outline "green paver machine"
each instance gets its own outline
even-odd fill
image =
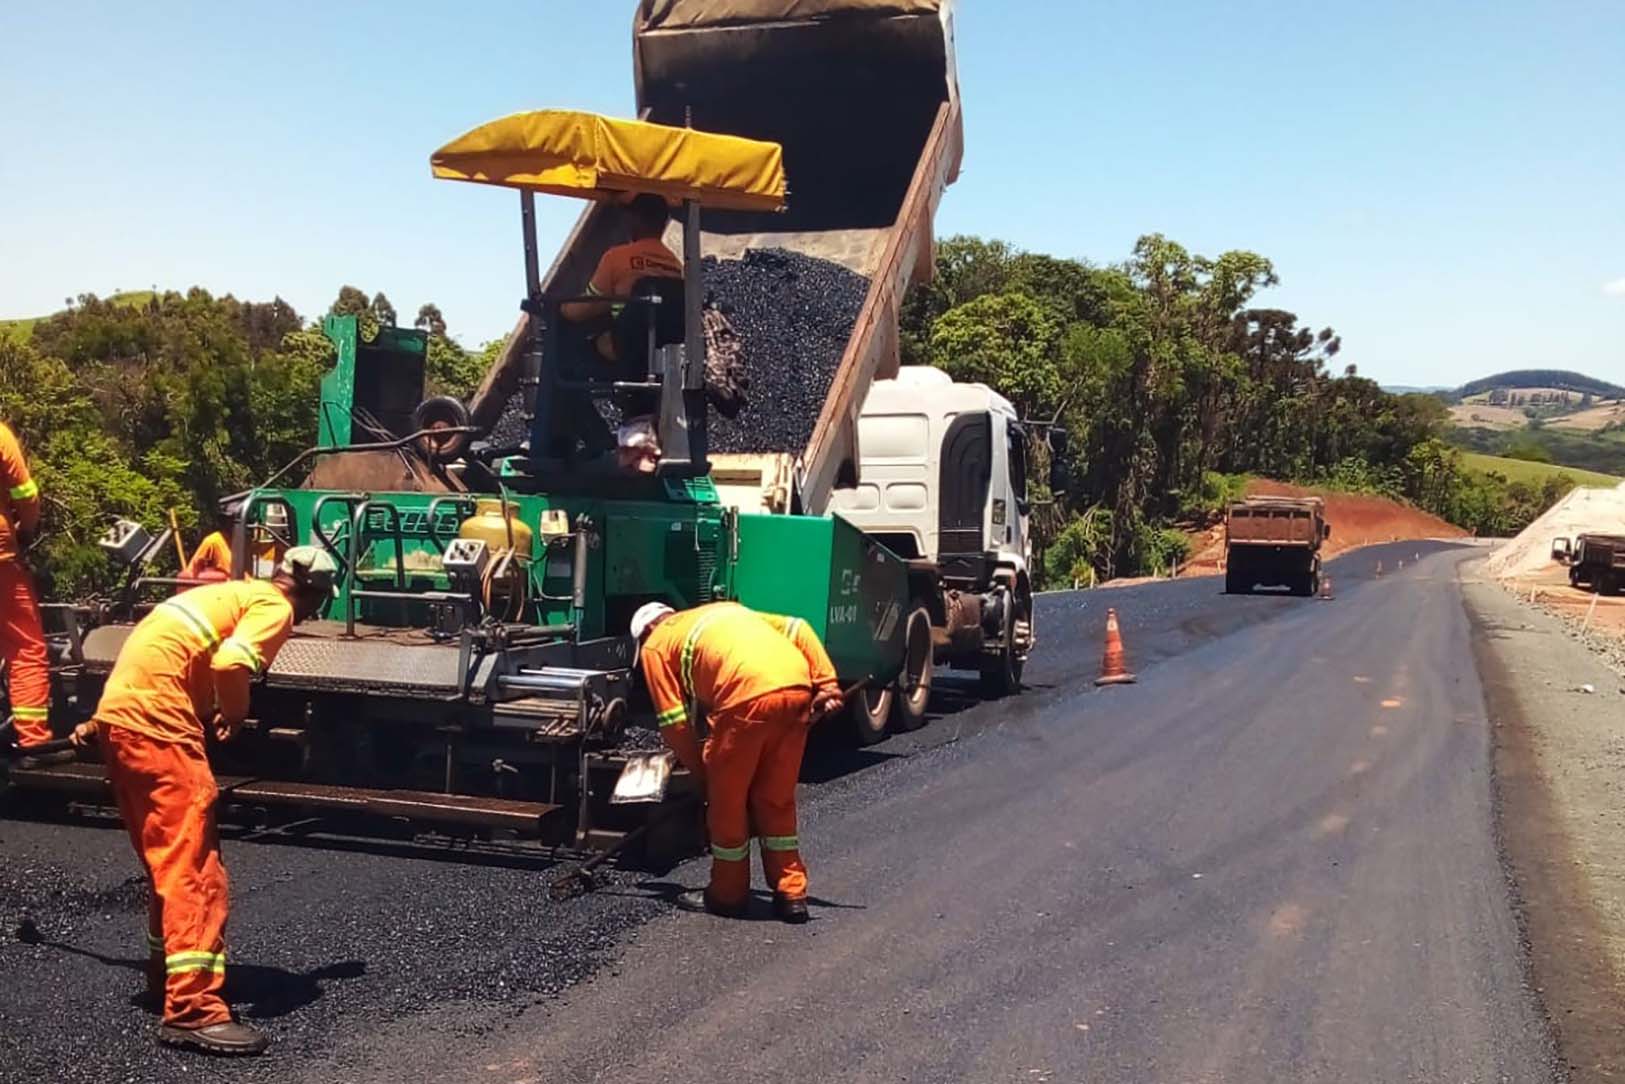
[[[708,474],[698,221],[701,208],[764,211],[784,205],[785,187],[778,145],[563,111],[513,115],[472,130],[433,155],[436,176],[518,189],[524,235],[527,329],[509,348],[523,350],[529,439],[507,449],[480,442],[458,403],[423,399],[424,339],[417,333],[382,329],[369,340],[352,316],[327,322],[338,360],[322,386],[319,444],[244,500],[234,542],[236,573],[265,574],[277,552],[296,544],[320,544],[339,561],[343,583],[325,619],[300,625],[254,692],[251,728],[211,753],[227,806],[294,807],[375,814],[429,826],[501,831],[580,849],[610,846],[657,814],[657,807],[611,804],[628,727],[653,727],[627,630],[633,611],[652,599],[683,607],[724,599],[803,618],[823,637],[844,683],[893,681],[903,664],[907,585],[905,564],[844,521],[831,517],[739,515],[722,507]],[[538,262],[533,201],[538,192],[610,201],[651,192],[666,198],[686,227],[684,290],[616,300],[631,310],[681,305],[681,334],[647,338],[646,372],[576,375],[562,362],[560,305],[578,299],[546,296]],[[664,455],[653,474],[628,472],[614,458],[554,458],[562,414],[630,393],[651,405]],[[80,703],[89,705],[137,616],[177,585],[142,575],[141,564],[162,544],[127,536],[107,543],[134,559],[125,620],[94,628],[84,637]],[[16,785],[102,790],[100,766],[78,764],[13,774]]]

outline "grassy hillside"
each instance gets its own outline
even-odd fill
[[[1565,465],[1572,469],[1616,476],[1625,476],[1625,432],[1614,430],[1606,432],[1580,432],[1561,429],[1548,425],[1543,427],[1517,430],[1488,428],[1481,426],[1453,429],[1448,435],[1449,441],[1463,450],[1493,456],[1503,456],[1514,443],[1531,444],[1540,447],[1554,464]]]
[[[1506,458],[1471,452],[1463,453],[1463,461],[1468,467],[1482,472],[1499,474],[1513,482],[1522,481],[1538,485],[1549,477],[1560,474],[1567,474],[1577,483],[1584,486],[1609,487],[1617,486],[1622,479],[1613,475],[1558,465]]]
[[[0,337],[20,341],[24,341],[29,338],[35,325],[49,316],[37,316],[9,319],[0,319]],[[153,290],[117,292],[106,299],[110,302],[135,307],[145,305],[157,296]]]

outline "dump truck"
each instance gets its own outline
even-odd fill
[[[656,599],[680,608],[727,600],[805,620],[824,641],[844,687],[891,686],[903,668],[907,565],[846,521],[831,516],[739,514],[721,503],[709,475],[699,248],[704,214],[772,212],[789,198],[780,146],[694,129],[560,111],[535,111],[482,124],[433,153],[434,176],[516,190],[525,261],[524,310],[532,319],[520,345],[529,433],[518,450],[481,442],[456,403],[424,399],[422,343],[416,333],[361,328],[353,316],[326,323],[336,358],[322,385],[318,443],[239,500],[232,574],[254,575],[264,558],[296,545],[321,545],[339,564],[342,585],[323,619],[299,625],[252,694],[251,725],[237,741],[210,750],[225,809],[339,811],[402,821],[441,833],[501,834],[579,850],[610,846],[662,817],[659,803],[617,804],[610,798],[656,727],[627,626],[637,608]],[[647,324],[640,374],[572,371],[561,352],[561,306],[582,300],[579,282],[544,288],[535,233],[535,197],[561,195],[607,202],[647,192],[677,204],[686,276],[651,293],[612,299],[634,328]],[[110,618],[83,632],[74,701],[84,715],[138,618],[187,582],[154,572],[165,537],[124,521],[103,542],[130,571]],[[568,416],[623,403],[629,392],[646,404],[664,454],[651,473],[558,445]],[[10,773],[12,785],[106,797],[102,766],[78,763]],[[692,783],[679,773],[666,800],[680,800]]]
[[[1617,595],[1625,584],[1625,536],[1594,533],[1584,533],[1577,536],[1568,550],[1569,576],[1571,585],[1577,588],[1586,587],[1599,594]]]
[[[1312,596],[1318,592],[1321,568],[1321,547],[1332,531],[1326,520],[1324,501],[1317,497],[1251,498],[1231,505],[1226,514],[1226,593],[1249,593],[1258,586],[1287,587],[1295,595]]]
[[[720,285],[750,279],[729,264],[783,251],[801,258],[788,274],[820,262],[836,264],[861,284],[858,303],[830,318],[828,367],[822,334],[795,345],[782,366],[804,374],[811,387],[788,389],[777,383],[749,404],[727,443],[712,449],[713,478],[723,503],[744,513],[835,514],[909,562],[908,660],[894,687],[870,687],[854,732],[865,743],[923,724],[934,665],[974,671],[986,696],[1018,691],[1023,667],[1035,643],[1025,474],[1030,441],[1062,439],[1050,429],[1023,424],[1009,403],[983,386],[958,386],[934,369],[900,373],[899,307],[911,286],[929,277],[934,264],[934,215],[962,165],[964,134],[954,49],[954,5],[944,0],[823,0],[796,4],[678,1],[643,5],[635,36],[639,104],[656,120],[694,122],[782,144],[795,190],[788,214],[747,220],[713,215],[703,239]],[[925,396],[925,409],[883,418],[910,395]],[[894,439],[906,428],[912,462],[899,462]],[[805,410],[805,426],[778,424],[777,412]],[[845,288],[846,278],[832,275],[819,289]],[[781,264],[763,259],[762,275],[777,273]]]
[[[947,0],[643,0],[633,30],[635,79],[640,116],[658,123],[686,125],[779,144],[795,190],[783,212],[704,211],[700,245],[706,257],[735,262],[754,252],[780,250],[841,266],[868,282],[856,319],[838,332],[845,343],[827,386],[815,389],[818,406],[804,443],[736,456],[711,451],[718,484],[735,487],[742,509],[825,512],[836,485],[853,485],[858,475],[858,417],[871,381],[897,374],[899,309],[910,286],[932,272],[935,210],[961,167],[963,129],[953,45],[953,3]],[[591,204],[584,211],[539,285],[548,294],[581,293],[605,249],[617,240],[613,209]],[[490,429],[513,407],[524,379],[523,343],[531,317],[525,316],[470,402],[474,424]],[[778,483],[782,504],[763,509],[752,494]],[[746,422],[776,408],[760,396],[747,407]]]

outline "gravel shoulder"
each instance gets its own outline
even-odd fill
[[[1525,602],[1482,576],[1480,561],[1462,569],[1464,601],[1475,631],[1474,648],[1493,731],[1498,825],[1506,864],[1517,896],[1533,974],[1573,1081],[1618,1080],[1625,1072],[1625,1030],[1619,1023],[1625,1000],[1625,690],[1607,655],[1599,653],[1567,622]]]

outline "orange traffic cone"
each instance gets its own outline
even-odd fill
[[[1320,580],[1320,585],[1319,598],[1323,600],[1330,600],[1334,599],[1333,587],[1331,577],[1323,575]]]
[[[1107,616],[1105,647],[1101,675],[1094,683],[1098,686],[1116,685],[1133,683],[1137,680],[1135,675],[1129,672],[1126,667],[1124,650],[1115,609],[1108,609]]]

